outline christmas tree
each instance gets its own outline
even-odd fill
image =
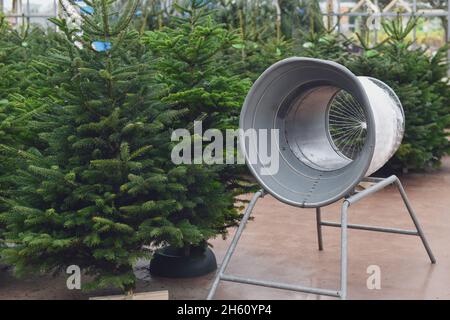
[[[0,148],[0,198],[9,197],[15,182],[15,173],[18,168],[19,163],[14,159],[14,155],[26,145],[39,145],[38,129],[32,122],[34,115],[47,107],[46,101],[38,98],[37,89],[44,93],[46,81],[33,69],[40,67],[35,63],[35,58],[45,54],[46,50],[53,44],[56,34],[50,30],[46,33],[39,28],[25,24],[14,30],[4,18],[0,16]],[[0,213],[4,206],[0,201]],[[0,239],[1,235],[2,224],[0,220]]]
[[[235,30],[238,37],[234,43],[231,49],[227,51],[224,57],[228,68],[232,70],[234,74],[249,78],[253,81],[257,79],[270,65],[284,58],[291,56],[291,42],[287,40],[281,29],[288,30],[292,27],[289,15],[286,15],[287,19],[284,19],[286,11],[291,4],[287,2],[280,3],[281,17],[277,16],[277,8],[272,0],[238,1],[226,0],[228,1],[216,0],[215,3],[216,10],[210,12],[218,23],[224,23],[228,29]],[[290,37],[291,32],[288,32]]]
[[[181,108],[189,111],[175,124],[182,128],[191,128],[194,120],[202,120],[203,130],[212,128],[221,130],[228,129],[234,129],[238,128],[240,110],[251,83],[243,74],[235,74],[238,63],[233,64],[230,60],[230,56],[240,52],[238,45],[242,43],[238,34],[225,28],[223,24],[217,24],[209,7],[212,3],[202,0],[191,0],[186,2],[185,6],[176,5],[179,15],[172,18],[173,24],[158,31],[147,31],[144,36],[144,42],[156,57],[154,68],[157,73],[157,80],[166,88],[166,92],[162,100],[176,110]],[[231,192],[235,196],[247,191],[247,182],[241,183],[242,178],[241,174],[244,170],[243,166],[217,166],[207,169],[217,171],[222,181]]]
[[[145,33],[144,42],[157,58],[154,65],[160,83],[168,89],[163,101],[170,104],[175,108],[188,108],[188,114],[182,119],[191,123],[201,115],[206,115],[203,119],[204,129],[222,127],[237,127],[237,120],[243,100],[250,86],[249,82],[239,76],[233,75],[229,64],[223,61],[226,50],[231,49],[233,45],[239,42],[239,38],[237,34],[224,28],[224,26],[215,22],[212,13],[206,8],[209,2],[202,0],[189,0],[186,7],[175,5],[179,12],[179,17],[173,17],[172,25],[159,31],[149,31]]]
[[[221,180],[221,171],[214,166],[198,165],[174,165],[169,158],[174,144],[171,140],[172,129],[188,119],[198,116],[199,110],[170,102],[177,96],[187,96],[177,86],[162,104],[157,100],[166,92],[152,71],[154,59],[146,47],[142,45],[138,33],[129,28],[137,3],[131,0],[118,15],[111,10],[111,0],[84,1],[92,10],[82,15],[81,25],[72,23],[73,14],[64,19],[52,19],[65,36],[42,60],[37,72],[48,77],[48,84],[54,91],[49,110],[35,118],[41,129],[40,137],[46,144],[17,153],[16,161],[23,163],[24,169],[16,172],[16,191],[2,202],[8,207],[0,216],[7,226],[6,240],[15,245],[0,251],[4,262],[14,265],[17,275],[33,272],[60,272],[70,265],[78,265],[84,273],[92,276],[90,284],[83,283],[84,289],[112,286],[131,291],[136,281],[133,271],[134,262],[145,254],[143,245],[170,244],[177,247],[204,245],[208,239],[219,234],[226,234],[228,226],[236,224],[239,216],[234,205],[234,193],[227,191]],[[229,92],[220,98],[219,84],[226,80],[219,76],[212,85],[215,89],[205,101],[210,101],[213,118],[218,123],[227,124],[219,118],[219,111],[228,106],[228,114],[237,114],[238,105]],[[45,90],[39,99],[48,98]],[[214,110],[213,101],[221,102]],[[193,101],[199,101],[200,96],[194,96]]]
[[[143,202],[148,199],[132,196],[121,190],[135,171],[139,171],[147,178],[157,174],[148,168],[150,160],[139,160],[151,151],[151,142],[146,136],[158,139],[154,131],[159,131],[167,114],[157,113],[150,104],[152,89],[139,83],[149,83],[144,61],[145,51],[139,44],[135,33],[127,29],[134,9],[130,5],[113,25],[107,1],[87,2],[95,11],[91,14],[83,16],[82,28],[70,23],[73,17],[52,20],[66,36],[59,44],[50,49],[37,72],[45,76],[52,87],[54,99],[47,112],[40,112],[41,127],[47,127],[39,135],[46,145],[18,153],[25,162],[26,169],[16,173],[16,190],[6,202],[8,209],[1,216],[7,225],[6,239],[15,246],[2,250],[2,258],[8,263],[14,265],[17,274],[63,270],[69,265],[77,265],[86,273],[95,276],[91,287],[112,285],[127,290],[134,286],[134,277],[131,267],[136,258],[142,255],[141,246],[151,237],[137,234],[143,218],[123,214],[120,208],[130,203]],[[47,92],[40,91],[40,101],[46,98]],[[153,116],[154,120],[148,123],[140,122]],[[75,9],[77,3],[70,3]],[[140,127],[139,134],[133,134]]]
[[[331,60],[339,63],[345,65],[349,64],[349,61],[355,57],[355,54],[351,51],[352,41],[341,34],[337,34],[332,31],[323,30],[320,32],[311,32],[305,33],[303,40],[295,50],[299,52],[299,56],[311,57],[321,59]]]

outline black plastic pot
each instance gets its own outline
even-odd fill
[[[217,269],[217,264],[215,256],[212,250],[208,246],[202,247],[174,248],[175,247],[168,246],[156,251],[150,263],[150,274],[157,277],[178,278],[188,278],[202,276],[214,271]]]

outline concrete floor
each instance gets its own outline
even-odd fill
[[[437,265],[431,265],[419,237],[354,230],[349,230],[349,277],[348,299],[450,299],[450,158],[445,158],[441,169],[433,173],[421,174],[411,174],[401,179],[437,259]],[[314,209],[299,209],[282,204],[269,195],[257,203],[253,215],[255,219],[248,224],[226,273],[301,285],[335,289],[339,287],[340,232],[338,228],[323,227],[324,251],[318,251],[316,234],[315,213]],[[414,228],[399,195],[392,186],[351,207],[349,213],[349,222],[399,228]],[[65,290],[65,278],[53,278],[45,277],[16,281],[4,270],[0,275],[0,299],[85,299],[89,294]],[[147,262],[142,262],[137,269],[139,280],[138,291],[169,289],[170,299],[205,299],[213,275],[191,279],[153,279],[148,275]],[[253,286],[222,282],[216,294],[216,299],[328,299],[332,298]],[[369,290],[366,284],[368,276],[367,269],[371,264],[381,268],[381,290]],[[230,242],[231,234],[228,240],[216,239],[212,241],[219,264]],[[339,221],[339,203],[323,209],[323,220]]]

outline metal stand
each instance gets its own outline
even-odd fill
[[[276,288],[307,293],[337,297],[345,300],[347,296],[347,229],[354,229],[418,236],[420,237],[430,259],[432,264],[436,262],[435,258],[430,248],[414,211],[411,206],[404,189],[399,179],[395,176],[391,176],[387,178],[368,178],[364,180],[375,184],[364,190],[356,193],[344,199],[341,209],[341,223],[330,222],[321,220],[321,212],[320,208],[316,208],[316,213],[319,250],[323,250],[322,226],[341,227],[341,261],[340,290],[335,290],[325,289],[288,284],[276,282],[259,280],[224,274],[252,211],[258,199],[264,196],[264,190],[256,192],[250,202],[245,212],[242,220],[227,251],[220,268],[217,272],[207,298],[207,300],[211,300],[214,296],[220,281],[225,281]],[[408,230],[353,224],[347,224],[347,215],[349,207],[369,195],[381,190],[390,184],[395,184],[401,195],[403,201],[415,226],[415,230]]]

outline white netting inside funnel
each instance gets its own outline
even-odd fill
[[[340,90],[333,98],[330,103],[327,115],[328,129],[331,142],[336,152],[353,161],[359,154],[363,148],[366,140],[367,132],[367,120],[362,106],[353,96],[344,90]]]

